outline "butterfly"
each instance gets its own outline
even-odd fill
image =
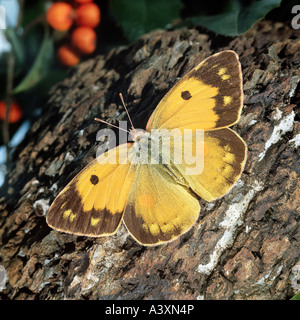
[[[142,245],[157,245],[172,241],[190,229],[196,221],[200,211],[199,198],[212,201],[225,195],[239,179],[245,164],[247,148],[242,138],[229,127],[239,121],[243,103],[242,76],[238,55],[233,51],[228,50],[210,56],[195,67],[173,86],[162,99],[150,117],[145,130],[131,130],[134,141],[125,143],[105,152],[94,160],[78,173],[58,195],[47,213],[46,220],[49,226],[57,230],[72,234],[95,237],[112,235],[117,231],[122,221],[133,238]],[[203,160],[202,170],[197,174],[187,174],[187,170],[191,167],[190,161],[184,158],[181,162],[176,162],[173,156],[169,157],[169,163],[152,163],[145,161],[127,161],[143,154],[145,159],[149,159],[149,144],[143,149],[146,142],[154,143],[151,137],[153,129],[160,131],[176,129],[183,133],[188,130],[187,138],[184,143],[195,157],[200,153]],[[202,129],[202,142],[197,142],[195,132]],[[176,138],[169,143],[170,149],[174,151]],[[166,153],[158,151],[158,155],[163,158]],[[113,157],[119,161],[110,161]]]

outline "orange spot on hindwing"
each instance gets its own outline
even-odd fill
[[[138,201],[140,205],[140,206],[145,207],[150,207],[154,206],[155,202],[151,194],[144,194],[140,196],[139,195]]]

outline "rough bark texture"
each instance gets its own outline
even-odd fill
[[[267,22],[259,22],[252,30],[236,38],[226,38],[200,32],[196,30],[158,31],[145,35],[127,48],[114,49],[108,54],[83,63],[71,71],[68,78],[51,90],[49,100],[42,115],[32,126],[24,141],[14,153],[13,167],[8,174],[0,199],[0,264],[7,270],[8,280],[0,295],[2,299],[248,299],[287,299],[300,290],[296,270],[300,268],[299,249],[300,232],[299,219],[299,141],[299,87],[300,44],[295,31],[287,24]],[[95,156],[97,131],[102,127],[92,119],[99,116],[108,121],[127,120],[118,96],[119,91],[123,93],[136,127],[144,127],[149,116],[159,101],[175,82],[203,59],[223,49],[233,49],[239,54],[243,70],[245,99],[241,120],[234,128],[248,144],[247,164],[240,180],[230,193],[221,199],[210,203],[200,200],[201,212],[198,221],[190,231],[175,241],[158,247],[142,247],[131,238],[123,225],[114,236],[95,239],[64,234],[50,229],[45,222],[45,215],[52,201],[69,180]]]

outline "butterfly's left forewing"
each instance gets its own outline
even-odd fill
[[[93,161],[78,174],[62,191],[55,200],[48,211],[46,219],[49,226],[58,230],[78,235],[84,235],[97,237],[112,234],[117,231],[122,219],[124,209],[127,199],[135,174],[135,169],[127,159],[127,152],[132,144],[123,144],[114,149],[110,150],[106,155],[106,164],[98,163],[104,160],[104,154]]]

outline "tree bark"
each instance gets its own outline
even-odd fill
[[[12,167],[1,190],[0,207],[0,263],[6,270],[8,279],[0,295],[2,299],[238,299],[288,299],[300,290],[298,269],[300,269],[299,246],[300,235],[299,218],[299,113],[300,53],[300,42],[290,24],[262,21],[240,37],[228,38],[197,30],[156,31],[145,35],[128,47],[114,49],[105,56],[99,56],[83,63],[71,70],[67,78],[52,89],[42,115],[32,126],[21,145],[14,151]],[[241,119],[234,129],[246,141],[248,148],[247,163],[241,178],[234,188],[223,198],[210,203],[200,200],[201,212],[197,222],[191,230],[173,242],[155,247],[142,247],[132,239],[123,224],[115,235],[96,239],[66,234],[53,230],[46,225],[45,216],[50,204],[58,193],[95,155],[97,146],[96,133],[103,126],[93,120],[96,116],[114,124],[128,119],[117,94],[122,92],[135,126],[143,128],[156,105],[173,84],[201,61],[212,53],[232,48],[239,55],[244,77],[244,106]]]

